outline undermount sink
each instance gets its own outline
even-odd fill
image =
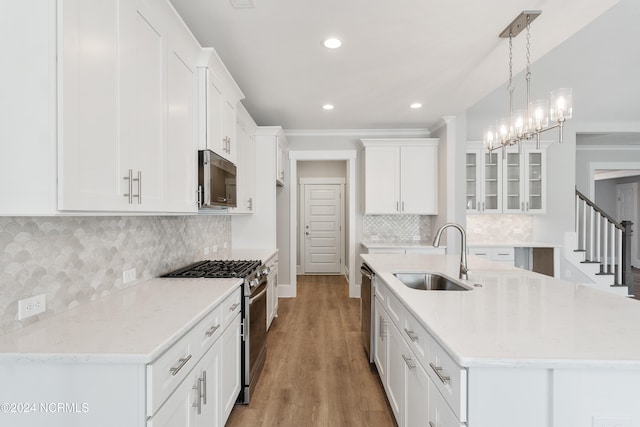
[[[400,280],[404,285],[413,289],[422,290],[462,291],[472,290],[467,287],[457,283],[446,277],[436,273],[422,272],[398,272],[393,275]]]

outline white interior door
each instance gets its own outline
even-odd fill
[[[341,230],[342,214],[341,210],[342,186],[338,184],[305,184],[304,189],[304,210],[303,214],[304,234],[304,273],[321,273],[336,274],[341,273],[342,234]]]
[[[637,201],[638,187],[637,183],[628,183],[624,184],[616,184],[617,200],[617,220],[620,222],[626,220],[633,222],[632,229],[633,234],[631,241],[631,261],[632,265],[636,266],[640,265],[638,258],[638,241],[640,237],[638,234],[639,227],[638,220]]]

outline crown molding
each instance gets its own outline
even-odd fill
[[[366,137],[430,137],[430,131],[425,128],[416,128],[414,129],[296,129],[284,130],[285,136],[349,136],[361,138]]]

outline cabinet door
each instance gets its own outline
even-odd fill
[[[58,81],[58,209],[63,210],[126,210],[122,189],[119,137],[118,133],[119,53],[121,45],[118,35],[120,21],[118,0],[67,0],[59,4],[60,37],[58,43],[59,58]]]
[[[467,150],[466,155],[466,208],[468,213],[480,211],[479,207],[481,198],[480,194],[481,192],[481,177],[481,155],[480,150]]]
[[[376,296],[374,300],[375,314],[375,320],[374,331],[375,335],[374,362],[376,366],[382,383],[386,385],[387,379],[387,330],[389,322],[385,311],[382,307],[384,306]]]
[[[237,132],[238,148],[238,159],[236,184],[237,208],[231,208],[229,212],[236,213],[253,213],[255,196],[256,181],[255,169],[256,165],[255,146],[255,139],[253,135],[249,134],[244,127],[239,126]]]
[[[221,406],[219,423],[220,427],[224,425],[237,399],[241,389],[241,326],[240,313],[232,321],[223,334],[222,338],[222,354],[220,378],[221,390]]]
[[[221,387],[220,384],[224,369],[222,365],[223,353],[223,344],[224,334],[209,350],[194,370],[197,374],[197,379],[193,385],[195,397],[192,405],[194,413],[194,427],[221,427],[225,424],[220,422],[222,403]]]
[[[417,360],[409,358],[413,356],[408,355],[408,359],[405,361],[406,377],[405,422],[406,427],[420,426],[423,425],[430,426],[424,420],[428,420],[429,398],[429,384],[431,380]],[[434,423],[434,426],[439,425]]]
[[[410,353],[410,351],[397,328],[392,322],[389,322],[387,340],[388,338],[388,360],[387,381],[386,386],[388,400],[396,419],[398,426],[404,426],[405,388],[406,381],[405,376],[405,368],[406,364],[403,356]]]
[[[525,152],[524,179],[525,203],[525,211],[531,213],[546,213],[546,151],[543,149],[527,149]]]
[[[482,182],[482,206],[481,211],[488,213],[498,213],[502,212],[502,183],[501,152],[497,151],[490,153],[483,149]]]
[[[428,380],[428,386],[429,390],[428,394],[429,398],[428,412],[428,416],[426,419],[429,426],[446,427],[464,427],[467,425],[459,421],[447,404],[445,400],[431,380]]]
[[[215,76],[211,70],[204,69],[204,77],[206,81],[206,148],[213,151],[226,158],[226,141],[223,140],[222,131],[222,113],[223,99],[222,90],[218,81],[216,81]]]
[[[236,103],[231,99],[223,96],[222,109],[222,135],[225,142],[224,150],[225,156],[228,160],[235,164],[237,163],[238,152],[237,147],[236,119],[237,115],[236,108]]]
[[[132,194],[131,203],[134,209],[148,211],[163,210],[163,194],[164,188],[163,167],[165,163],[166,133],[166,96],[167,42],[166,17],[160,8],[161,4],[137,0],[120,3],[121,21],[120,34],[122,38],[120,68],[120,102],[119,106],[121,157],[121,176],[128,179],[120,179],[122,194]]]
[[[515,149],[511,149],[507,151],[504,164],[504,176],[503,199],[503,212],[508,213],[519,213],[525,211],[524,189],[523,178],[524,169],[522,166],[524,156]]]
[[[277,171],[276,180],[276,184],[282,186],[284,185],[285,172],[284,169],[285,160],[284,155],[284,149],[281,141],[279,137],[276,137],[277,142],[276,157],[276,173]]]
[[[194,370],[176,389],[174,392],[160,408],[147,422],[147,427],[179,427],[177,426],[191,427],[195,426],[196,417],[198,416],[196,407],[198,399],[198,384],[200,377],[200,370]]]
[[[165,180],[167,190],[166,201],[166,210],[172,212],[197,212],[196,192],[197,184],[196,180],[197,172],[197,137],[196,133],[197,117],[197,73],[196,62],[201,49],[187,29],[175,24],[172,28],[172,36],[169,40],[167,98],[167,158]]]
[[[400,192],[401,196],[400,207],[400,212],[406,214],[437,214],[438,175],[437,166],[437,146],[411,146],[400,148]]]
[[[364,202],[365,210],[364,214],[391,214],[400,212],[400,149],[397,147],[367,147],[365,150],[365,178],[364,182],[365,186],[365,198]]]

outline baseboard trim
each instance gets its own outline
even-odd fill
[[[290,284],[278,284],[277,289],[278,298],[295,298],[296,296],[296,289]]]

